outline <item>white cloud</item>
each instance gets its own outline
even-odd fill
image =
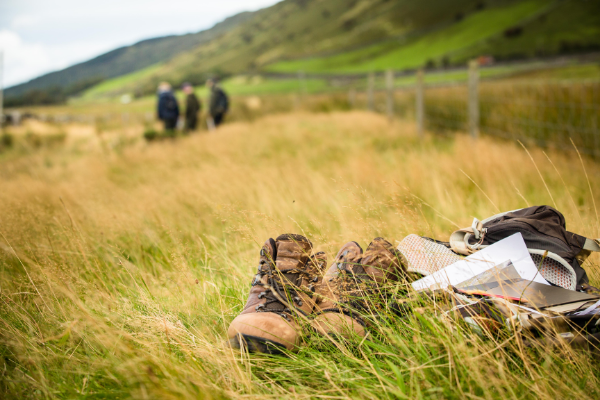
[[[50,60],[43,46],[36,44],[25,43],[17,33],[4,29],[0,31],[0,49],[3,50],[4,58],[4,86],[10,86],[46,71],[50,65]]]
[[[224,18],[244,10],[254,10],[273,4],[280,0],[220,0],[216,2],[209,0],[169,0],[166,7],[164,0],[105,0],[101,2],[87,2],[79,0],[0,0],[0,49],[4,49],[5,57],[4,82],[6,87],[26,81],[42,74],[80,62],[121,46],[132,44],[140,40],[170,34],[189,33],[208,28]]]
[[[40,17],[35,15],[26,14],[22,14],[15,17],[12,21],[12,27],[17,29],[22,28],[28,28],[34,26],[39,23],[40,19]]]

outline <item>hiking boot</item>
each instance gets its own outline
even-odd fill
[[[253,280],[249,298],[241,314],[233,320],[228,330],[229,344],[236,349],[243,346],[252,352],[263,352],[272,354],[281,353],[283,349],[292,350],[300,343],[302,321],[307,321],[307,315],[311,314],[315,305],[313,297],[317,287],[320,283],[326,262],[325,253],[317,253],[311,257],[312,243],[302,235],[284,234],[274,239],[268,239],[261,249],[258,270]]]
[[[382,238],[375,238],[364,252],[357,242],[350,242],[343,246],[326,273],[318,290],[318,303],[316,307],[317,317],[313,320],[312,327],[322,334],[348,338],[354,335],[365,337],[365,322],[359,313],[371,311],[372,302],[368,301],[371,296],[381,294],[381,286],[389,281],[398,281],[406,275],[406,263],[399,252],[386,240]]]

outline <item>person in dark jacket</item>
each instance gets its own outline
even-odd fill
[[[171,89],[171,85],[166,82],[162,82],[158,88],[158,116],[159,120],[163,121],[165,131],[171,131],[176,128],[179,115],[179,109],[177,101]]]
[[[229,106],[229,102],[228,97],[224,91],[218,86],[213,78],[207,80],[206,84],[210,91],[209,108],[209,112],[210,116],[208,121],[209,129],[215,128],[221,124],[228,110]],[[212,120],[212,126],[210,125]]]
[[[198,118],[198,114],[201,109],[201,103],[195,94],[192,85],[189,83],[184,83],[182,89],[186,96],[185,123],[185,131],[190,132],[196,130]]]

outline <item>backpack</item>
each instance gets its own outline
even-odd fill
[[[581,266],[591,253],[600,251],[599,240],[593,240],[566,230],[565,218],[560,212],[549,206],[535,206],[506,212],[495,215],[480,221],[476,217],[471,227],[458,230],[451,235],[449,244],[451,249],[456,253],[464,255],[471,254],[516,233],[521,233],[534,263],[538,266],[543,277],[552,284],[572,290],[580,290],[582,285],[588,283],[587,273]]]
[[[229,101],[228,97],[222,89],[218,88],[218,90],[217,109],[221,112],[225,113],[228,111],[229,107]]]
[[[167,110],[172,111],[176,110],[177,108],[177,103],[175,98],[174,95],[171,94],[166,96],[165,106]]]

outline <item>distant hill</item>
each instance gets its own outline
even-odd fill
[[[141,41],[135,44],[116,49],[85,62],[54,72],[43,75],[28,82],[11,87],[4,91],[7,98],[22,96],[29,91],[35,90],[56,89],[67,90],[71,88],[77,92],[78,87],[85,88],[87,83],[96,83],[103,80],[116,77],[140,70],[152,65],[167,61],[179,54],[195,48],[203,44],[214,40],[228,31],[251,17],[252,12],[243,12],[227,19],[210,29],[193,34],[165,36]]]
[[[95,78],[121,77],[101,84],[112,94],[130,92],[141,95],[153,92],[159,80],[168,80],[174,84],[189,81],[200,83],[209,75],[224,76],[245,73],[294,73],[299,70],[320,73],[341,73],[406,68],[463,65],[468,59],[481,55],[490,55],[502,60],[552,56],[600,50],[600,1],[570,0],[284,0],[271,7],[231,18],[209,30],[195,34],[154,39],[111,52],[84,63],[39,78],[7,90],[7,97],[54,85],[64,88],[71,84],[71,92],[81,91],[87,80],[89,87]]]

